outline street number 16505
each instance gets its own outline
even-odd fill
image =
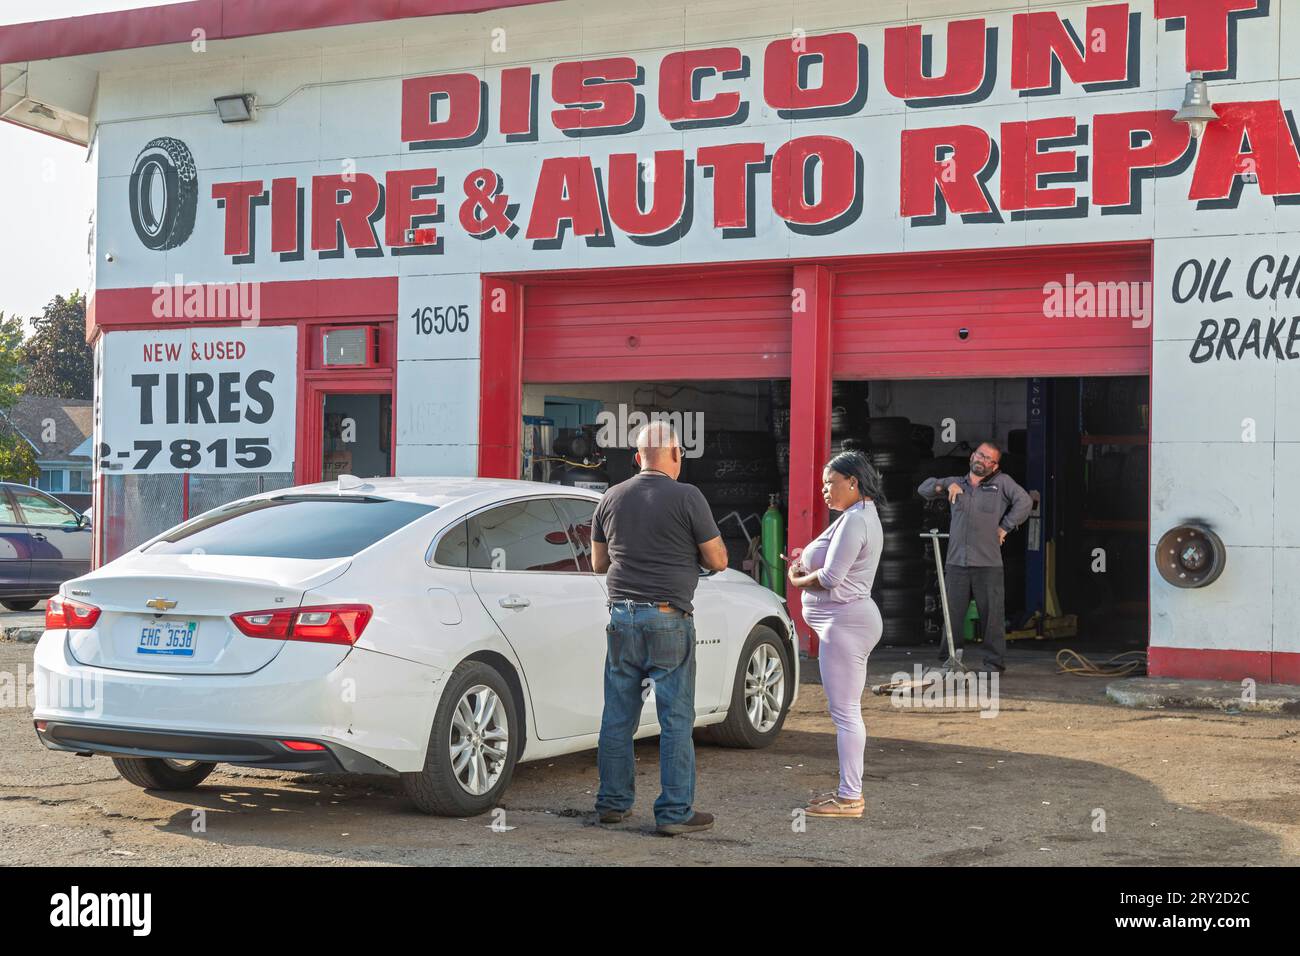
[[[468,331],[469,326],[468,305],[433,306],[425,306],[414,311],[411,316],[415,323],[416,334],[421,335],[459,333]]]

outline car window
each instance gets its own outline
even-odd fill
[[[33,491],[25,491],[14,489],[12,492],[27,525],[79,527],[78,515],[71,509],[54,499]]]
[[[433,557],[433,563],[442,566],[456,568],[468,568],[468,520],[459,522],[456,526],[444,533],[438,542]]]
[[[0,489],[0,523],[7,524],[21,524],[16,512],[8,496],[3,489]]]
[[[576,572],[578,568],[568,537],[550,502],[545,499],[532,499],[499,506],[470,518],[468,547],[469,565],[472,569],[491,570]]]
[[[413,502],[368,497],[290,495],[242,502],[210,512],[174,529],[145,550],[151,554],[204,553],[218,555],[315,559],[350,557],[436,509],[432,506]]]
[[[591,528],[596,502],[587,499],[559,498],[554,501],[557,510],[564,523],[577,558],[579,569],[583,571],[592,571],[591,558]]]

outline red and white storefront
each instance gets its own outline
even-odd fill
[[[1017,6],[988,0],[917,3],[693,3],[670,9],[629,2],[195,2],[0,29],[4,118],[87,144],[99,180],[88,335],[100,351],[100,544],[106,556],[222,499],[330,475],[331,401],[378,396],[380,446],[395,474],[519,475],[526,386],[568,382],[790,380],[789,542],[800,545],[824,524],[818,474],[831,449],[831,382],[1149,376],[1149,550],[1168,528],[1192,521],[1212,526],[1228,548],[1226,572],[1206,589],[1174,589],[1149,567],[1150,673],[1299,683],[1300,511],[1283,482],[1300,471],[1300,321],[1291,318],[1300,250],[1300,135],[1288,110],[1300,99],[1300,70],[1283,55],[1300,36],[1300,11],[1262,0],[1169,0]],[[1198,141],[1175,119],[1190,70],[1204,71],[1219,117]],[[220,123],[214,98],[255,94],[252,122]],[[344,366],[324,351],[336,331],[362,355]],[[1120,288],[1135,296],[1121,315],[1107,314],[1100,299]]]

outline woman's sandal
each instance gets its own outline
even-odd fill
[[[841,797],[836,794],[830,794],[810,801],[804,812],[808,816],[831,818],[862,818],[865,808],[865,801],[861,798],[851,800]]]

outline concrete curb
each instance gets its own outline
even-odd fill
[[[1179,680],[1148,678],[1127,678],[1107,684],[1106,697],[1118,704],[1132,708],[1215,710],[1228,713],[1300,714],[1300,686],[1275,684],[1256,684],[1253,688],[1253,700],[1246,695],[1242,682]]]

